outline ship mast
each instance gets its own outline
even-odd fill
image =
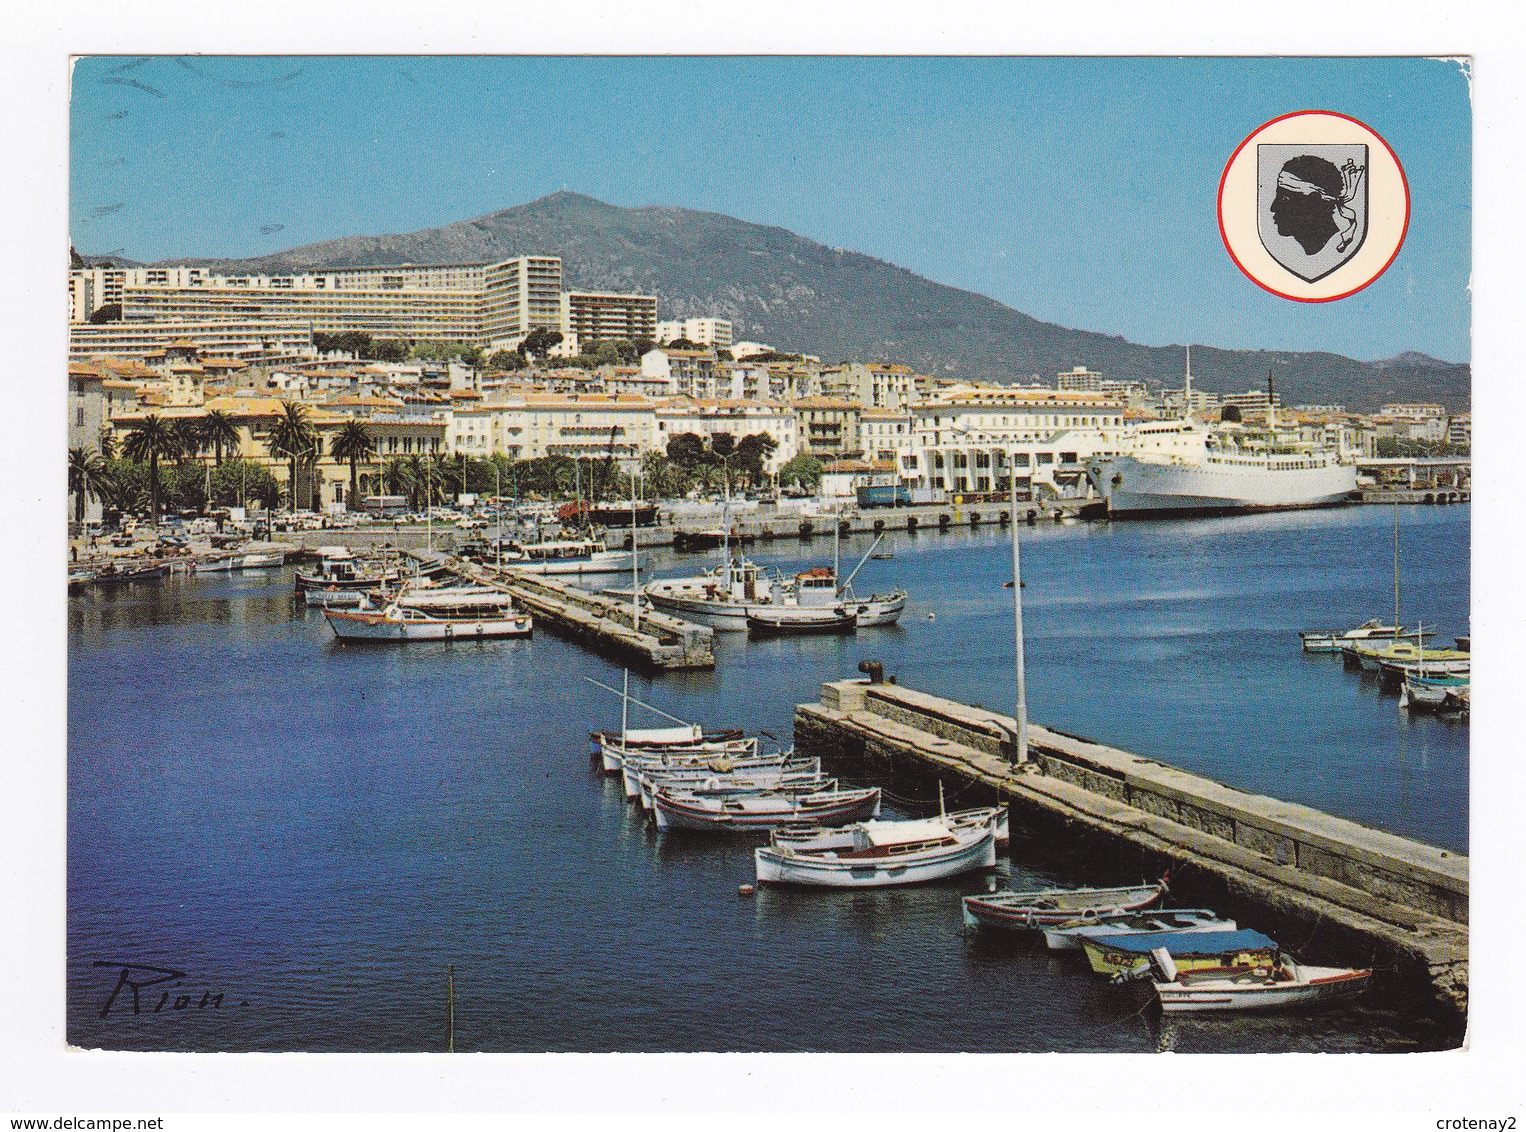
[[[1191,347],[1189,342],[1186,347],[1186,368],[1185,375],[1183,419],[1190,422],[1192,415],[1191,368]]]

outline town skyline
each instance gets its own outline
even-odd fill
[[[71,232],[78,250],[150,262],[199,257],[252,257],[343,236],[419,231],[507,208],[563,187],[621,206],[679,206],[785,228],[829,246],[850,248],[1059,325],[1116,334],[1148,346],[1189,340],[1228,348],[1321,349],[1369,360],[1415,351],[1453,362],[1470,358],[1468,242],[1453,237],[1470,219],[1467,80],[1456,64],[1432,60],[1301,60],[1271,83],[1257,84],[1258,60],[810,60],[176,59],[81,59],[74,73]],[[1402,153],[1414,202],[1410,235],[1395,265],[1367,291],[1337,304],[1296,304],[1258,292],[1225,256],[1211,214],[1197,215],[1228,154],[1278,97],[1301,82],[1304,91],[1363,115]],[[714,77],[723,65],[750,81],[783,74],[798,78],[787,101],[803,114],[812,99],[848,99],[831,128],[812,122],[800,138],[786,137],[780,109],[724,89],[712,114],[681,89],[660,105],[661,76]],[[461,120],[461,89],[475,81],[488,119],[515,84],[540,78],[517,113],[548,122],[533,159],[518,133],[492,141]],[[653,136],[640,147],[606,137],[576,79],[591,68],[604,95],[630,100]],[[342,134],[365,148],[374,176],[333,181],[321,173]],[[1216,90],[1210,123],[1166,112],[1185,83]],[[1398,84],[1431,90],[1428,119],[1383,108]],[[197,170],[205,187],[170,201],[187,146],[207,155]],[[360,82],[400,115],[388,129],[341,88]],[[1143,89],[1142,104],[1123,111],[1104,96],[1109,75]],[[929,98],[928,120],[892,122],[901,101]],[[969,87],[960,97],[927,89],[941,76]],[[978,125],[987,141],[977,153],[958,146]],[[1176,231],[1143,247],[1152,225]],[[1033,134],[1047,129],[1061,141],[1034,146]],[[933,175],[957,160],[962,176]],[[854,204],[852,170],[865,196]],[[1019,102],[1029,117],[1008,120]]]

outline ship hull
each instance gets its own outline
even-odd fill
[[[1335,463],[1275,470],[1257,465],[1159,464],[1128,457],[1095,459],[1088,464],[1088,477],[1104,498],[1111,518],[1148,518],[1181,515],[1217,515],[1334,506],[1349,502],[1356,489],[1355,468]]]

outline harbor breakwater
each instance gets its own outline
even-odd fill
[[[796,705],[795,747],[863,780],[910,792],[933,781],[954,787],[962,806],[989,799],[1010,805],[1014,852],[1088,883],[1118,884],[1170,873],[1174,903],[1215,908],[1274,935],[1290,951],[1307,961],[1374,967],[1379,990],[1460,1037],[1466,1022],[1468,979],[1468,857],[1368,827],[1305,806],[1239,790],[1162,763],[1039,726],[1030,726],[1028,762],[1013,765],[1015,725],[1012,717],[882,681],[846,680],[823,684],[820,702]]]

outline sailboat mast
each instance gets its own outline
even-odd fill
[[[638,634],[640,630],[640,613],[639,558],[637,546],[637,519],[636,474],[633,469],[630,477],[631,483],[631,539],[633,595],[633,627]]]
[[[1191,374],[1191,348],[1189,343],[1186,347],[1186,363],[1184,391],[1184,419],[1190,421],[1192,413]]]
[[[1394,546],[1393,569],[1394,609],[1394,623],[1396,635],[1400,630],[1400,566],[1399,543],[1399,509],[1396,501],[1394,512]]]

